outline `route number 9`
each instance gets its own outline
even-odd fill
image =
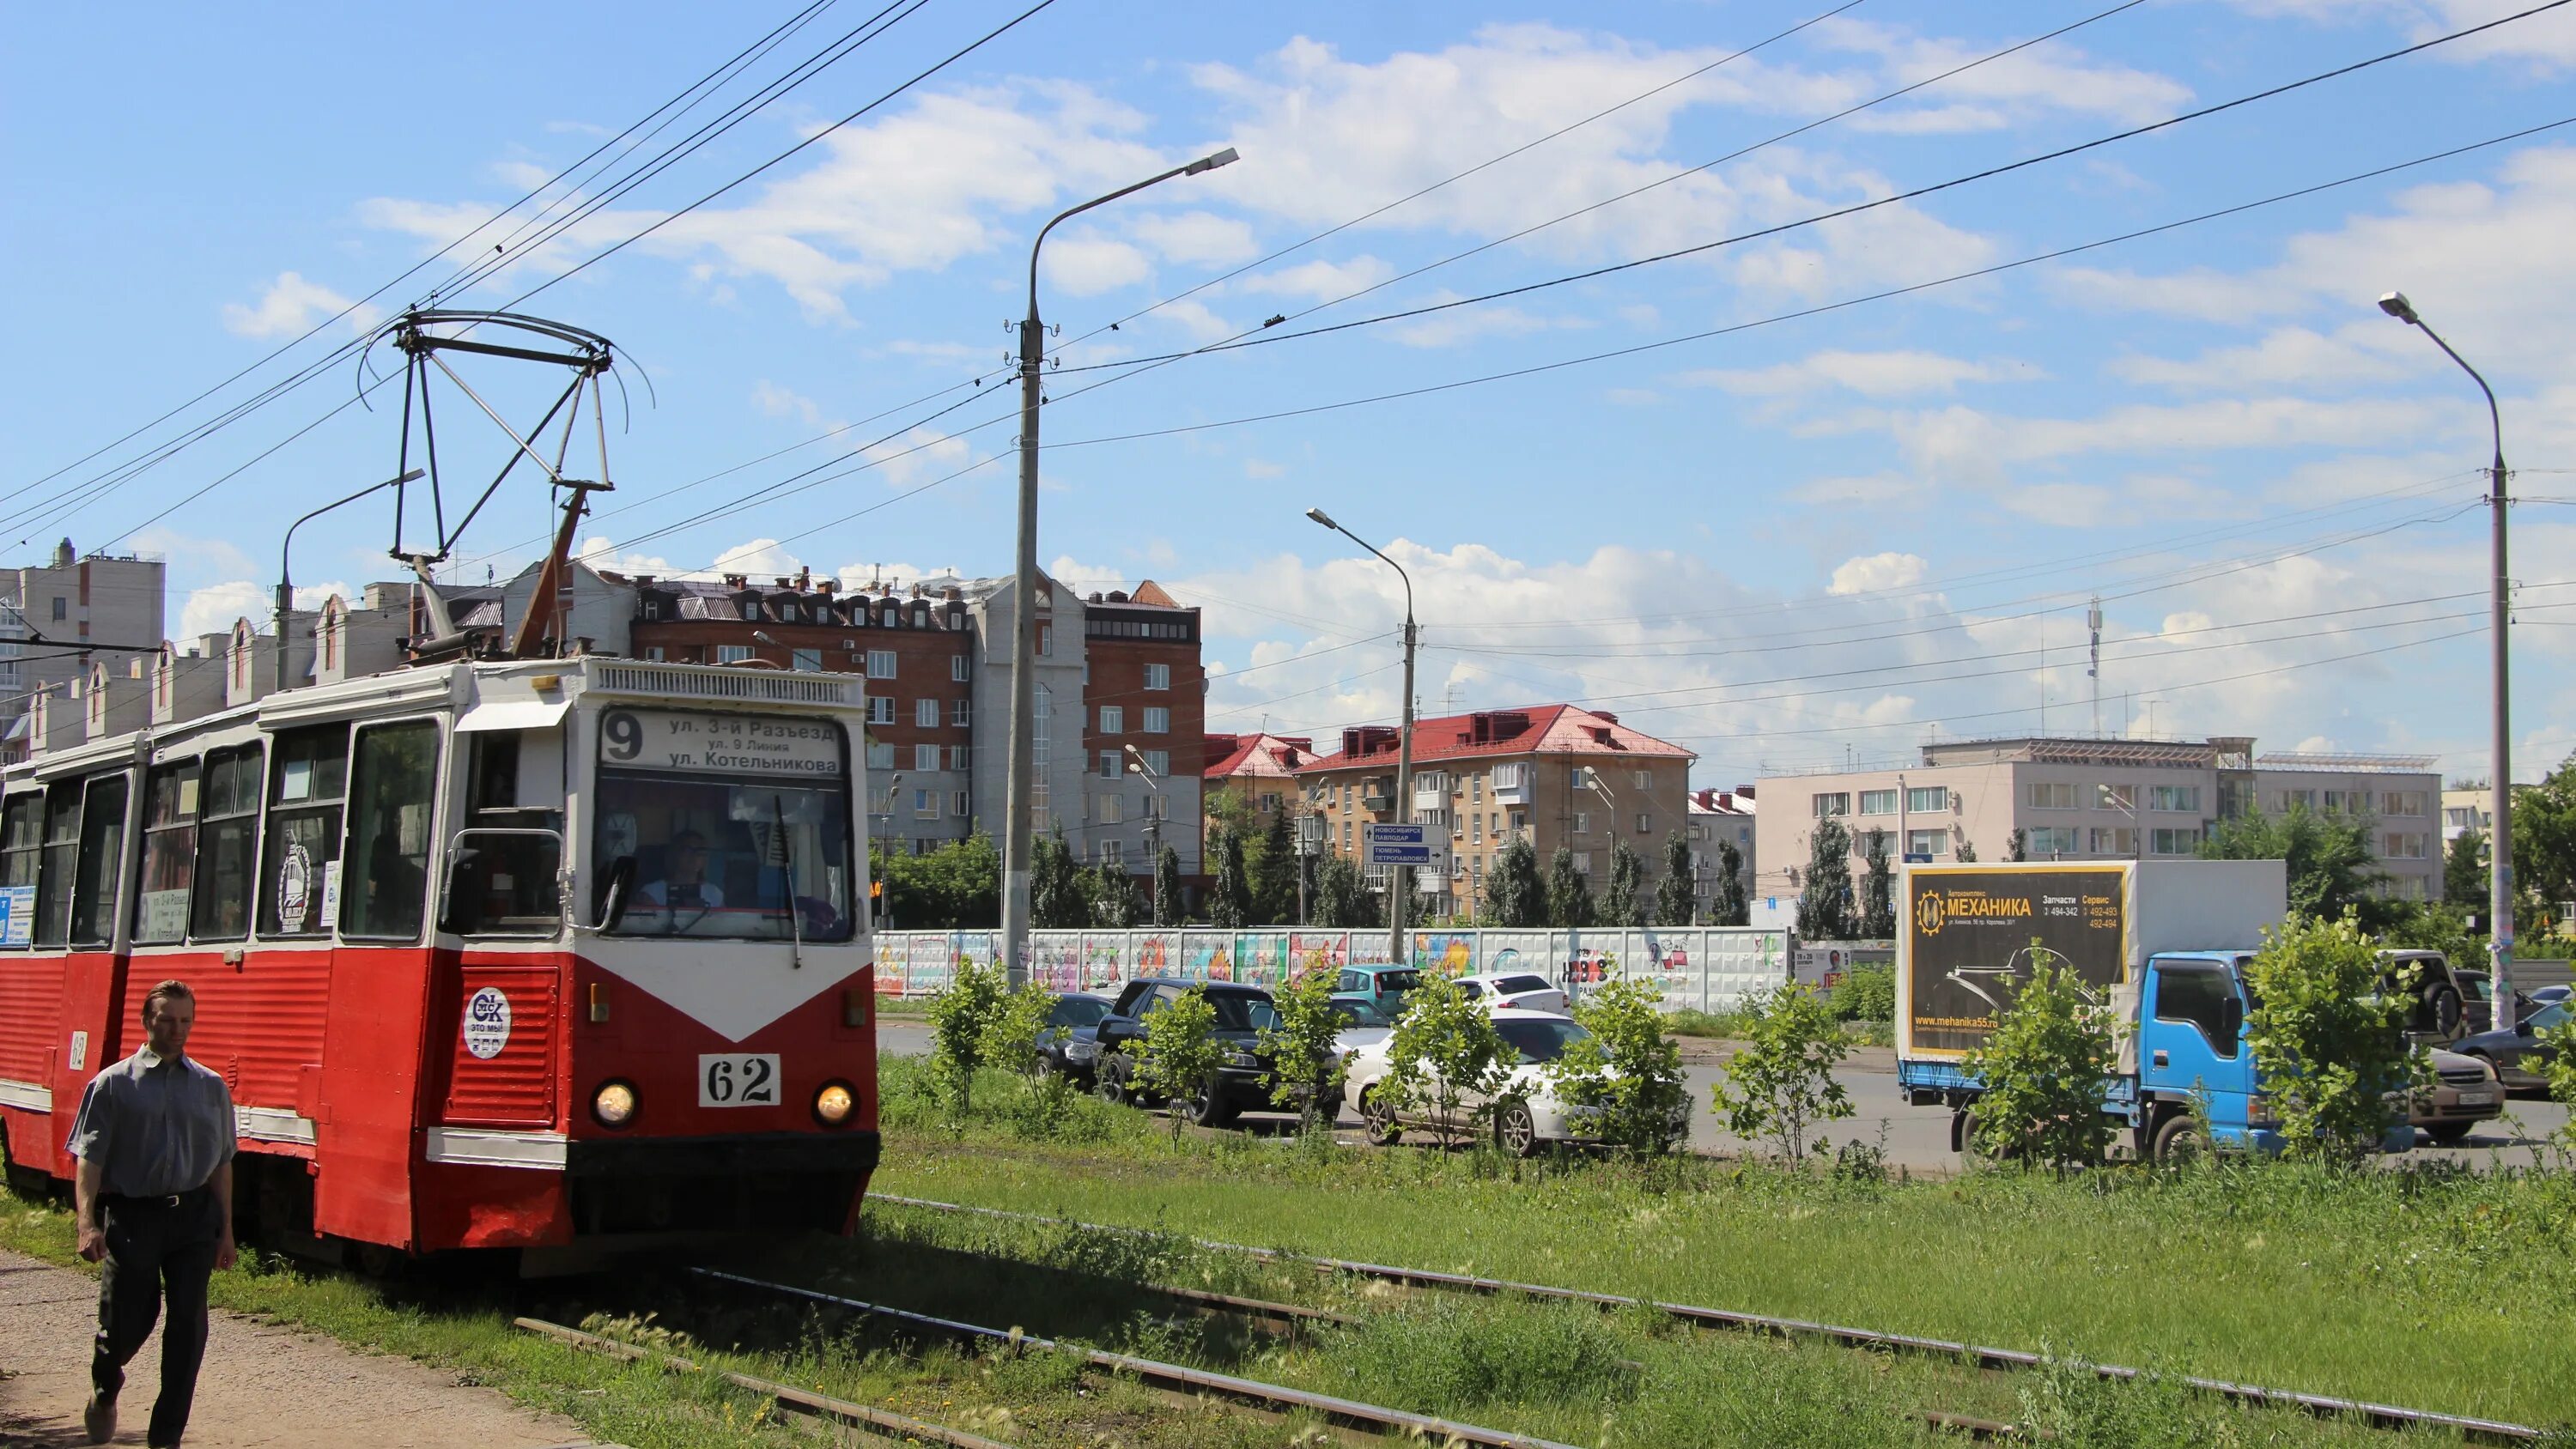
[[[632,761],[641,754],[644,742],[643,723],[631,712],[616,709],[605,714],[602,721],[603,753],[607,758],[618,761]]]
[[[698,1057],[699,1106],[707,1108],[773,1106],[779,1101],[780,1060],[777,1054],[711,1054]]]

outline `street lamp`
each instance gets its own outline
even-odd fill
[[[1008,978],[1014,988],[1027,983],[1025,952],[1030,916],[1030,865],[1033,823],[1028,817],[1034,792],[1035,616],[1038,461],[1042,375],[1045,353],[1037,289],[1039,253],[1048,233],[1066,219],[1175,177],[1198,174],[1235,162],[1239,154],[1230,147],[1058,213],[1039,230],[1030,254],[1028,309],[1020,328],[1021,431],[1018,439],[1020,464],[1013,618],[1010,754],[1007,778],[1002,919]]]
[[[2496,1024],[2510,1026],[2514,1000],[2510,978],[2514,936],[2513,893],[2510,823],[2511,748],[2510,731],[2507,545],[2507,470],[2501,444],[2500,410],[2494,393],[2483,377],[2422,320],[2404,294],[2392,291],[2379,299],[2379,307],[2390,316],[2420,330],[2477,382],[2489,405],[2494,444],[2488,501],[2491,507],[2492,809],[2490,904],[2491,993]]]
[[[307,513],[290,524],[281,545],[281,567],[275,607],[277,678],[276,687],[282,691],[292,687],[287,677],[288,651],[287,627],[292,595],[289,560],[294,533],[305,522],[386,488],[398,487],[426,476],[423,470],[413,469],[398,476],[368,486]]]
[[[754,630],[751,635],[754,640],[789,653],[792,661],[793,651],[765,631]],[[738,662],[741,664],[754,667],[777,668],[789,667],[753,656]]]
[[[1406,610],[1403,632],[1403,667],[1401,721],[1395,807],[1397,824],[1410,820],[1412,740],[1414,721],[1415,654],[1417,633],[1409,575],[1391,558],[1338,523],[1319,508],[1310,508],[1305,515],[1317,524],[1345,536],[1393,568],[1405,584]],[[1411,884],[1410,867],[1390,865],[1389,944],[1391,962],[1408,965],[1411,954],[1404,949],[1406,912]]]
[[[887,834],[877,839],[889,864],[893,855],[891,838],[896,806],[896,796],[904,776],[901,772],[895,772],[888,777],[888,810],[883,814],[887,824]],[[882,907],[883,929],[890,932],[895,929],[892,917],[892,895],[890,891],[884,894]],[[882,887],[884,877],[881,873],[877,880]]]
[[[1125,753],[1132,758],[1139,774],[1144,778],[1153,794],[1156,807],[1148,812],[1146,823],[1149,872],[1159,873],[1159,831],[1163,813],[1160,777],[1150,766],[1137,746],[1128,742],[1124,747]]]

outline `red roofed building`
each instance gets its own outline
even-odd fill
[[[1477,712],[1416,721],[1414,741],[1412,820],[1449,826],[1453,868],[1447,880],[1418,879],[1422,915],[1432,918],[1475,910],[1495,852],[1515,834],[1527,837],[1544,866],[1560,846],[1570,849],[1577,869],[1593,877],[1596,892],[1606,886],[1612,846],[1623,840],[1645,863],[1641,900],[1651,896],[1667,838],[1689,825],[1689,775],[1694,753],[1621,724],[1613,714],[1559,704]],[[1363,726],[1342,731],[1342,750],[1294,767],[1307,809],[1324,817],[1328,849],[1358,861],[1362,824],[1393,820],[1399,732],[1394,726]]]
[[[1311,737],[1284,737],[1263,733],[1211,734],[1205,736],[1202,796],[1212,811],[1220,795],[1231,795],[1245,801],[1255,830],[1267,830],[1274,816],[1293,805],[1299,787],[1293,772],[1316,756]]]

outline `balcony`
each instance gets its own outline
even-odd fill
[[[1493,797],[1497,803],[1509,805],[1525,805],[1530,803],[1529,768],[1523,765],[1501,765],[1494,768],[1491,779]]]

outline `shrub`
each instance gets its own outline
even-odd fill
[[[2429,1068],[2429,1058],[2406,1042],[2403,1029],[2414,1003],[2385,989],[2374,943],[2353,913],[2331,921],[2295,915],[2268,938],[2245,972],[2255,1003],[2249,1013],[2246,1037],[2291,1155],[2352,1162],[2372,1150],[2404,1111],[2404,1089],[2414,1086]]]
[[[1714,1109],[1738,1137],[1770,1141],[1792,1165],[1804,1160],[1811,1128],[1853,1115],[1847,1092],[1830,1074],[1851,1049],[1827,1005],[1811,987],[1792,984],[1754,998],[1744,1007],[1744,1047],[1725,1063],[1723,1078],[1712,1086]]]
[[[1171,1103],[1172,1132],[1177,1137],[1183,1117],[1182,1104],[1203,1089],[1211,1090],[1226,1053],[1226,1045],[1215,1036],[1216,1013],[1202,988],[1194,986],[1180,994],[1171,1004],[1145,1018],[1145,1029],[1134,1067],[1136,1079],[1147,1089],[1165,1096]]]
[[[1318,970],[1273,994],[1280,1025],[1263,1031],[1260,1042],[1272,1065],[1265,1079],[1275,1105],[1299,1112],[1301,1133],[1316,1132],[1325,1104],[1333,1100],[1346,1066],[1337,1044],[1343,1022],[1330,1003],[1335,980],[1331,973]]]
[[[932,1056],[936,1086],[946,1095],[954,1112],[961,1117],[971,1113],[974,1075],[990,1060],[995,1023],[1007,1008],[1007,975],[999,965],[961,960],[949,986],[932,998],[927,1011],[933,1034]]]
[[[1830,998],[1836,1018],[1842,1021],[1893,1022],[1895,1007],[1895,975],[1892,963],[1869,963],[1850,966],[1831,990]]]
[[[1397,1108],[1429,1112],[1434,1133],[1445,1145],[1464,1140],[1490,1111],[1491,1099],[1504,1087],[1514,1055],[1495,1031],[1484,1002],[1466,997],[1451,978],[1427,973],[1421,985],[1408,994],[1405,1009],[1395,1024],[1388,1046],[1389,1070],[1379,1087]]]
[[[1368,1400],[1422,1405],[1510,1403],[1581,1404],[1625,1399],[1635,1392],[1635,1374],[1626,1366],[1632,1350],[1599,1311],[1588,1306],[1527,1304],[1438,1296],[1408,1311],[1376,1313],[1333,1335],[1352,1350],[1331,1357],[1343,1365],[1350,1393]]]
[[[1595,989],[1573,1008],[1573,1015],[1592,1035],[1575,1043],[1544,1070],[1562,1099],[1570,1105],[1597,1110],[1596,1131],[1605,1143],[1645,1155],[1661,1154],[1675,1146],[1672,1124],[1676,1112],[1689,1104],[1676,1045],[1665,1035],[1658,1005],[1660,990],[1650,984],[1620,980]]]
[[[1972,1115],[1973,1148],[1987,1155],[2049,1165],[2058,1171],[2099,1163],[2114,1126],[2102,1109],[2109,1075],[2115,1066],[2113,1027],[2107,1011],[2091,1003],[2085,984],[2068,963],[2033,940],[2034,974],[2002,1012],[1986,1044],[1969,1055],[1965,1068],[1984,1085]]]

